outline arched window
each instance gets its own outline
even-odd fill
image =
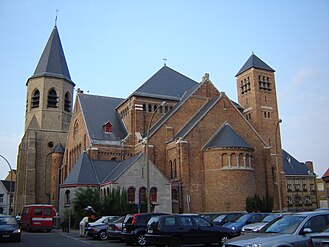
[[[134,203],[135,201],[135,188],[133,187],[129,187],[127,193],[128,191],[128,202]]]
[[[111,195],[110,194],[110,190],[108,186],[107,188],[107,196]]]
[[[174,159],[174,179],[177,179],[177,168],[176,159]]]
[[[232,153],[230,157],[230,160],[231,166],[238,166],[237,161],[237,155],[234,153]]]
[[[173,175],[173,166],[172,161],[169,161],[170,167],[170,178],[173,179],[174,178]]]
[[[70,190],[66,190],[65,193],[65,205],[69,205],[70,203]]]
[[[39,107],[40,97],[40,93],[38,89],[36,89],[33,94],[31,101],[31,108],[37,108]]]
[[[223,155],[222,153],[222,167],[227,167],[228,165],[228,156],[225,152]]]
[[[152,187],[150,191],[150,201],[153,202],[157,202],[157,188],[156,187]]]
[[[302,199],[299,195],[295,195],[294,201],[295,199],[295,205],[297,206],[301,206],[302,204]]]
[[[69,92],[68,91],[65,95],[64,110],[68,112],[72,111],[71,110],[71,97]]]
[[[243,157],[243,153],[240,153],[238,157],[238,166],[244,166]]]
[[[143,187],[139,189],[139,198],[140,202],[146,202],[146,189],[147,188]]]
[[[48,102],[47,107],[55,108],[59,107],[57,106],[58,102],[58,99],[56,91],[53,89],[51,89],[48,94]]]

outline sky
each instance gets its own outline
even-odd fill
[[[0,154],[6,158],[14,170],[16,166],[17,150],[24,131],[26,92],[26,80],[32,76],[48,39],[54,26],[57,12],[57,25],[71,77],[76,85],[75,89],[79,88],[91,94],[126,98],[162,67],[165,59],[168,66],[196,81],[200,82],[205,73],[210,73],[210,79],[219,91],[225,92],[232,100],[237,101],[236,74],[253,52],[266,63],[275,70],[276,85],[281,126],[281,138],[283,148],[300,162],[313,161],[315,172],[320,178],[329,167],[329,0],[323,0],[234,0],[230,1],[212,0],[97,0],[93,1],[79,0],[0,0],[0,86]],[[10,169],[4,160],[0,158],[0,178],[4,179]]]

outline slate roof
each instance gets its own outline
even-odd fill
[[[235,130],[227,123],[225,123],[217,132],[208,142],[204,147],[205,148],[241,148],[252,149],[249,145],[249,144],[245,142]]]
[[[93,160],[88,156],[87,152],[83,152],[76,163],[73,167],[65,181],[64,181],[63,185],[99,185],[106,182],[114,182],[118,178],[143,155],[139,154],[132,157],[123,161],[101,160]]]
[[[10,184],[10,180],[1,180],[1,181],[5,187],[8,192],[10,192]],[[12,181],[12,190],[11,191],[14,192],[15,190],[15,181]]]
[[[259,58],[254,54],[252,54],[249,58],[236,75],[236,77],[241,74],[247,70],[251,68],[256,68],[265,70],[273,72],[275,72],[275,70],[274,70]]]
[[[55,25],[51,34],[42,54],[34,73],[30,78],[41,77],[45,76],[48,77],[54,77],[64,79],[74,84],[71,79],[69,71],[62,46],[58,31]]]
[[[180,100],[186,91],[198,83],[191,79],[174,70],[167,66],[164,66],[134,92],[132,95],[137,96],[148,97],[172,100]]]
[[[315,174],[309,170],[309,169],[304,163],[300,162],[287,152],[284,150],[282,150],[282,155],[284,171],[286,175],[314,175],[315,177]]]
[[[54,149],[53,148],[53,153],[64,153],[65,151],[65,150],[61,143],[58,143]]]
[[[221,97],[220,95],[219,97],[215,97],[207,102],[186,124],[173,138],[174,140],[178,138],[184,138],[195,126],[206,114],[219,100]]]
[[[93,95],[85,94],[78,94],[78,96],[86,123],[89,135],[91,139],[93,144],[116,144],[115,142],[121,141],[127,135],[127,131],[124,126],[117,112],[116,107],[125,99],[110,97]],[[110,122],[112,125],[112,133],[105,133],[103,126],[106,122]]]

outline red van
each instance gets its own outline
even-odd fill
[[[24,206],[22,213],[20,222],[21,226],[22,229],[26,229],[27,231],[40,230],[45,230],[49,233],[51,231],[54,225],[54,217],[56,214],[56,210],[53,205],[43,204],[31,204],[33,205],[28,205]]]

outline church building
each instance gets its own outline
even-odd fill
[[[207,73],[199,80],[194,80],[165,65],[126,98],[120,98],[87,94],[78,88],[73,109],[72,104],[74,84],[70,76],[56,25],[55,26],[34,73],[27,81],[26,115],[25,132],[19,147],[17,170],[17,184],[15,198],[15,209],[18,213],[25,204],[34,203],[50,203],[61,209],[71,200],[77,188],[91,186],[99,188],[105,197],[112,188],[127,188],[129,202],[147,201],[147,193],[151,202],[159,206],[159,211],[193,213],[200,212],[245,210],[246,197],[256,195],[263,196],[268,195],[274,198],[274,209],[278,210],[287,207],[285,176],[283,167],[279,117],[274,70],[254,54],[248,58],[236,75],[238,103],[231,100],[226,94],[215,87]]]

